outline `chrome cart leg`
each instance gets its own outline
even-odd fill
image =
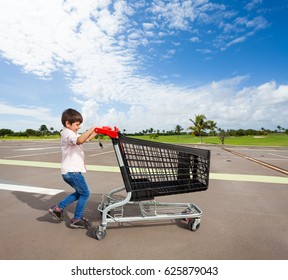
[[[93,235],[97,240],[102,240],[106,235],[106,230],[108,222],[109,221],[114,220],[112,217],[108,219],[108,218],[106,217],[110,215],[108,214],[112,209],[116,208],[121,207],[129,202],[131,198],[132,194],[131,192],[128,192],[126,197],[124,200],[120,201],[114,203],[109,205],[103,209],[102,214],[102,220],[100,225],[94,230]]]
[[[104,209],[112,203],[113,203],[117,200],[112,196],[115,195],[117,193],[122,191],[125,190],[125,187],[120,187],[122,188],[118,188],[111,191],[107,194],[103,195],[101,204],[100,204],[98,208],[100,211]]]

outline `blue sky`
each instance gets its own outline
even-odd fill
[[[37,129],[43,124],[58,130],[62,128],[60,120],[62,111],[69,107],[79,110],[84,116],[83,129],[93,126],[111,125],[134,133],[150,127],[161,130],[172,130],[179,124],[185,129],[192,124],[189,120],[197,114],[204,114],[207,118],[215,121],[219,127],[226,129],[249,128],[259,129],[263,128],[276,129],[278,125],[288,128],[288,33],[287,26],[288,0],[232,0],[228,1],[191,0],[154,1],[66,0],[45,1],[41,0],[0,0],[0,103],[1,127],[18,131],[30,128]]]

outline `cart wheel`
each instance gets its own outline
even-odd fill
[[[190,218],[192,219],[189,219],[188,225],[188,229],[192,231],[197,231],[195,230],[199,229],[200,225],[200,219],[194,218]]]
[[[98,240],[102,240],[106,235],[106,230],[100,230],[99,227],[99,225],[94,231],[93,233],[93,237],[97,239]]]

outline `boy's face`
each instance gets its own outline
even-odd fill
[[[80,129],[81,125],[81,122],[77,121],[79,122],[75,122],[71,124],[67,121],[66,122],[66,127],[76,133],[78,133],[76,132]]]

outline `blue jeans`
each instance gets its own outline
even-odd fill
[[[90,195],[90,192],[87,184],[86,183],[84,176],[79,172],[69,172],[65,174],[61,174],[65,182],[69,184],[71,187],[75,189],[75,192],[69,195],[63,200],[59,203],[58,202],[58,206],[62,209],[64,209],[73,202],[78,200],[75,211],[74,216],[75,219],[81,219]]]

